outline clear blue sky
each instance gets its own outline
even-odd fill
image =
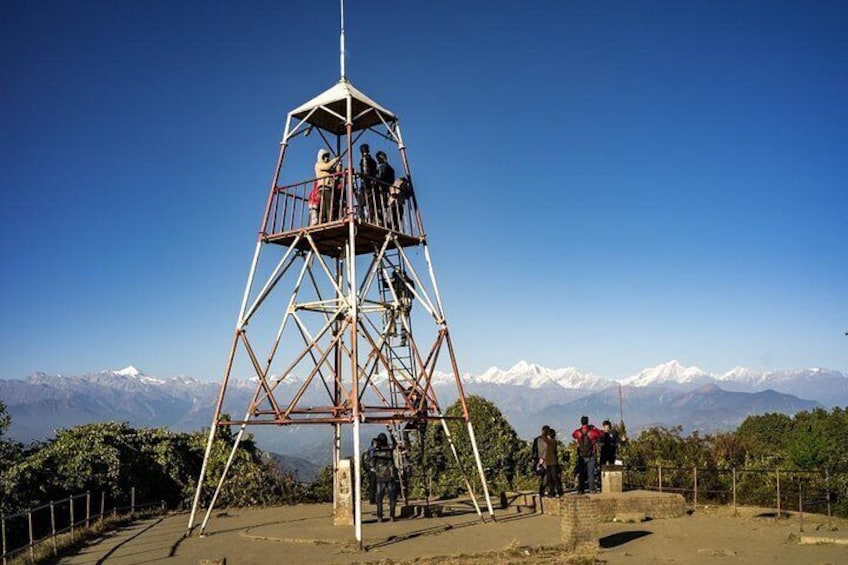
[[[348,75],[358,88],[399,114],[462,372],[526,360],[550,367],[574,366],[611,379],[672,359],[720,373],[735,366],[782,369],[822,366],[848,371],[848,80],[848,2],[725,1],[380,2],[351,0],[347,6]],[[20,378],[36,370],[73,374],[133,364],[154,375],[220,379],[287,112],[338,80],[338,2],[52,1],[3,0],[0,4],[0,296],[2,312],[0,378]]]

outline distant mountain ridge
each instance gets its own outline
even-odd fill
[[[523,437],[532,437],[543,422],[565,431],[584,413],[594,420],[618,420],[620,385],[625,419],[631,432],[650,425],[678,425],[706,432],[733,428],[751,413],[780,412],[789,414],[818,407],[848,406],[848,377],[839,371],[818,368],[786,371],[758,371],[739,367],[717,376],[673,360],[641,371],[617,382],[572,368],[550,369],[522,361],[505,371],[493,366],[479,375],[465,374],[461,378],[466,394],[479,394],[494,402]],[[122,369],[101,371],[75,376],[35,373],[23,379],[0,379],[0,397],[6,404],[12,419],[9,437],[25,442],[52,436],[55,429],[86,423],[111,420],[126,421],[135,426],[155,427],[164,426],[183,432],[209,427],[220,384],[184,376],[161,378],[146,374],[132,365]],[[260,426],[251,429],[260,447],[284,455],[294,455],[319,463],[330,454],[328,434],[321,426],[282,427]],[[240,416],[244,413],[255,389],[255,380],[231,379],[223,410]],[[432,383],[442,406],[447,406],[457,398],[454,376],[436,372]],[[293,376],[280,385],[281,389],[297,386],[301,379]]]
[[[621,385],[638,386],[666,386],[681,389],[687,389],[707,384],[714,384],[725,390],[736,392],[760,392],[771,390],[819,402],[826,406],[840,406],[848,404],[848,376],[836,370],[816,368],[776,371],[756,370],[738,367],[720,375],[709,374],[696,367],[686,367],[674,360],[651,368],[645,369],[636,375],[620,380]]]
[[[495,367],[490,368],[478,376],[467,374],[462,378],[466,383],[523,386],[536,389],[550,387],[559,387],[567,389],[596,390],[609,386],[610,381],[600,378],[588,373],[583,373],[574,367],[570,367],[559,369],[549,369],[520,360],[516,365],[505,371]]]

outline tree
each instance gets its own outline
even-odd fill
[[[320,472],[313,483],[309,486],[305,494],[308,501],[317,503],[332,502],[334,489],[333,470],[333,465],[326,465]]]
[[[787,442],[793,428],[792,418],[784,414],[774,413],[748,416],[737,429],[736,434],[745,447],[748,462],[757,465],[779,465],[784,461]]]
[[[715,464],[707,443],[696,431],[688,436],[682,436],[682,426],[676,426],[671,428],[661,427],[655,427],[642,431],[638,438],[629,445],[629,460],[632,465],[638,467],[672,466],[677,467],[705,467]]]
[[[6,431],[10,426],[11,422],[11,418],[7,411],[5,403],[0,399],[0,441],[4,441],[4,438]]]
[[[0,476],[0,496],[4,511],[14,510],[55,500],[86,491],[107,493],[109,498],[128,497],[131,487],[136,488],[138,502],[157,502],[162,499],[171,507],[184,505],[193,494],[202,463],[206,441],[206,433],[175,433],[165,429],[135,429],[124,423],[107,422],[80,426],[59,431],[53,440],[34,447],[11,465]],[[294,502],[296,496],[293,478],[280,474],[266,455],[249,438],[241,442],[229,475],[218,500],[219,506],[241,506]],[[223,434],[213,443],[203,495],[205,502],[210,499],[232,447],[232,435]]]
[[[729,469],[744,466],[746,458],[746,451],[745,446],[736,433],[732,432],[722,432],[711,435],[707,435],[705,439],[712,454],[712,458],[718,468]]]
[[[514,429],[493,403],[479,396],[473,395],[465,399],[470,419],[474,429],[483,468],[487,483],[492,491],[508,489],[523,463],[521,455],[526,443],[519,439]],[[434,496],[455,496],[466,489],[461,471],[457,466],[441,425],[431,423],[428,427],[425,438],[423,469],[425,473],[424,481],[432,485]],[[477,490],[481,487],[471,444],[465,423],[461,420],[449,420],[448,427],[468,478]],[[451,417],[461,417],[463,413],[462,403],[458,400],[445,411],[445,415]]]
[[[796,414],[793,423],[793,428],[786,441],[787,462],[793,467],[805,470],[828,469],[832,470],[848,468],[848,410],[836,407],[830,413],[820,408],[809,412],[803,411]]]
[[[23,453],[23,446],[19,443],[6,439],[6,433],[11,424],[11,417],[8,413],[4,402],[0,399],[0,484],[2,484],[2,475],[9,469],[20,459]],[[0,509],[6,510],[4,503]]]

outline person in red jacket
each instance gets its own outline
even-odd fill
[[[588,489],[590,493],[596,493],[595,478],[595,460],[597,449],[597,443],[603,436],[603,432],[590,424],[587,416],[581,416],[581,426],[573,431],[572,436],[576,442],[577,459],[578,493],[582,494]]]

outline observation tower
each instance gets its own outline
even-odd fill
[[[334,478],[344,457],[351,459],[355,539],[362,545],[361,462],[363,426],[392,433],[398,447],[411,438],[421,446],[426,426],[442,426],[457,466],[463,467],[432,381],[438,364],[449,368],[462,409],[460,419],[473,449],[474,461],[489,518],[494,514],[428,244],[417,194],[428,189],[415,183],[397,115],[360,91],[346,78],[344,52],[344,10],[342,5],[340,81],[288,113],[223,377],[188,526],[191,533],[202,501],[207,508],[199,532],[203,533],[248,425],[324,425],[332,436]],[[240,426],[227,462],[210,500],[200,501],[216,431],[223,426]],[[221,412],[231,379],[249,377],[256,387],[241,419],[229,418]],[[343,453],[343,426],[351,426],[353,453]],[[463,471],[467,488],[479,516],[485,519],[468,475]],[[382,152],[376,170],[363,155],[361,145],[368,144],[372,158]],[[394,179],[382,165],[383,161],[394,169]]]

